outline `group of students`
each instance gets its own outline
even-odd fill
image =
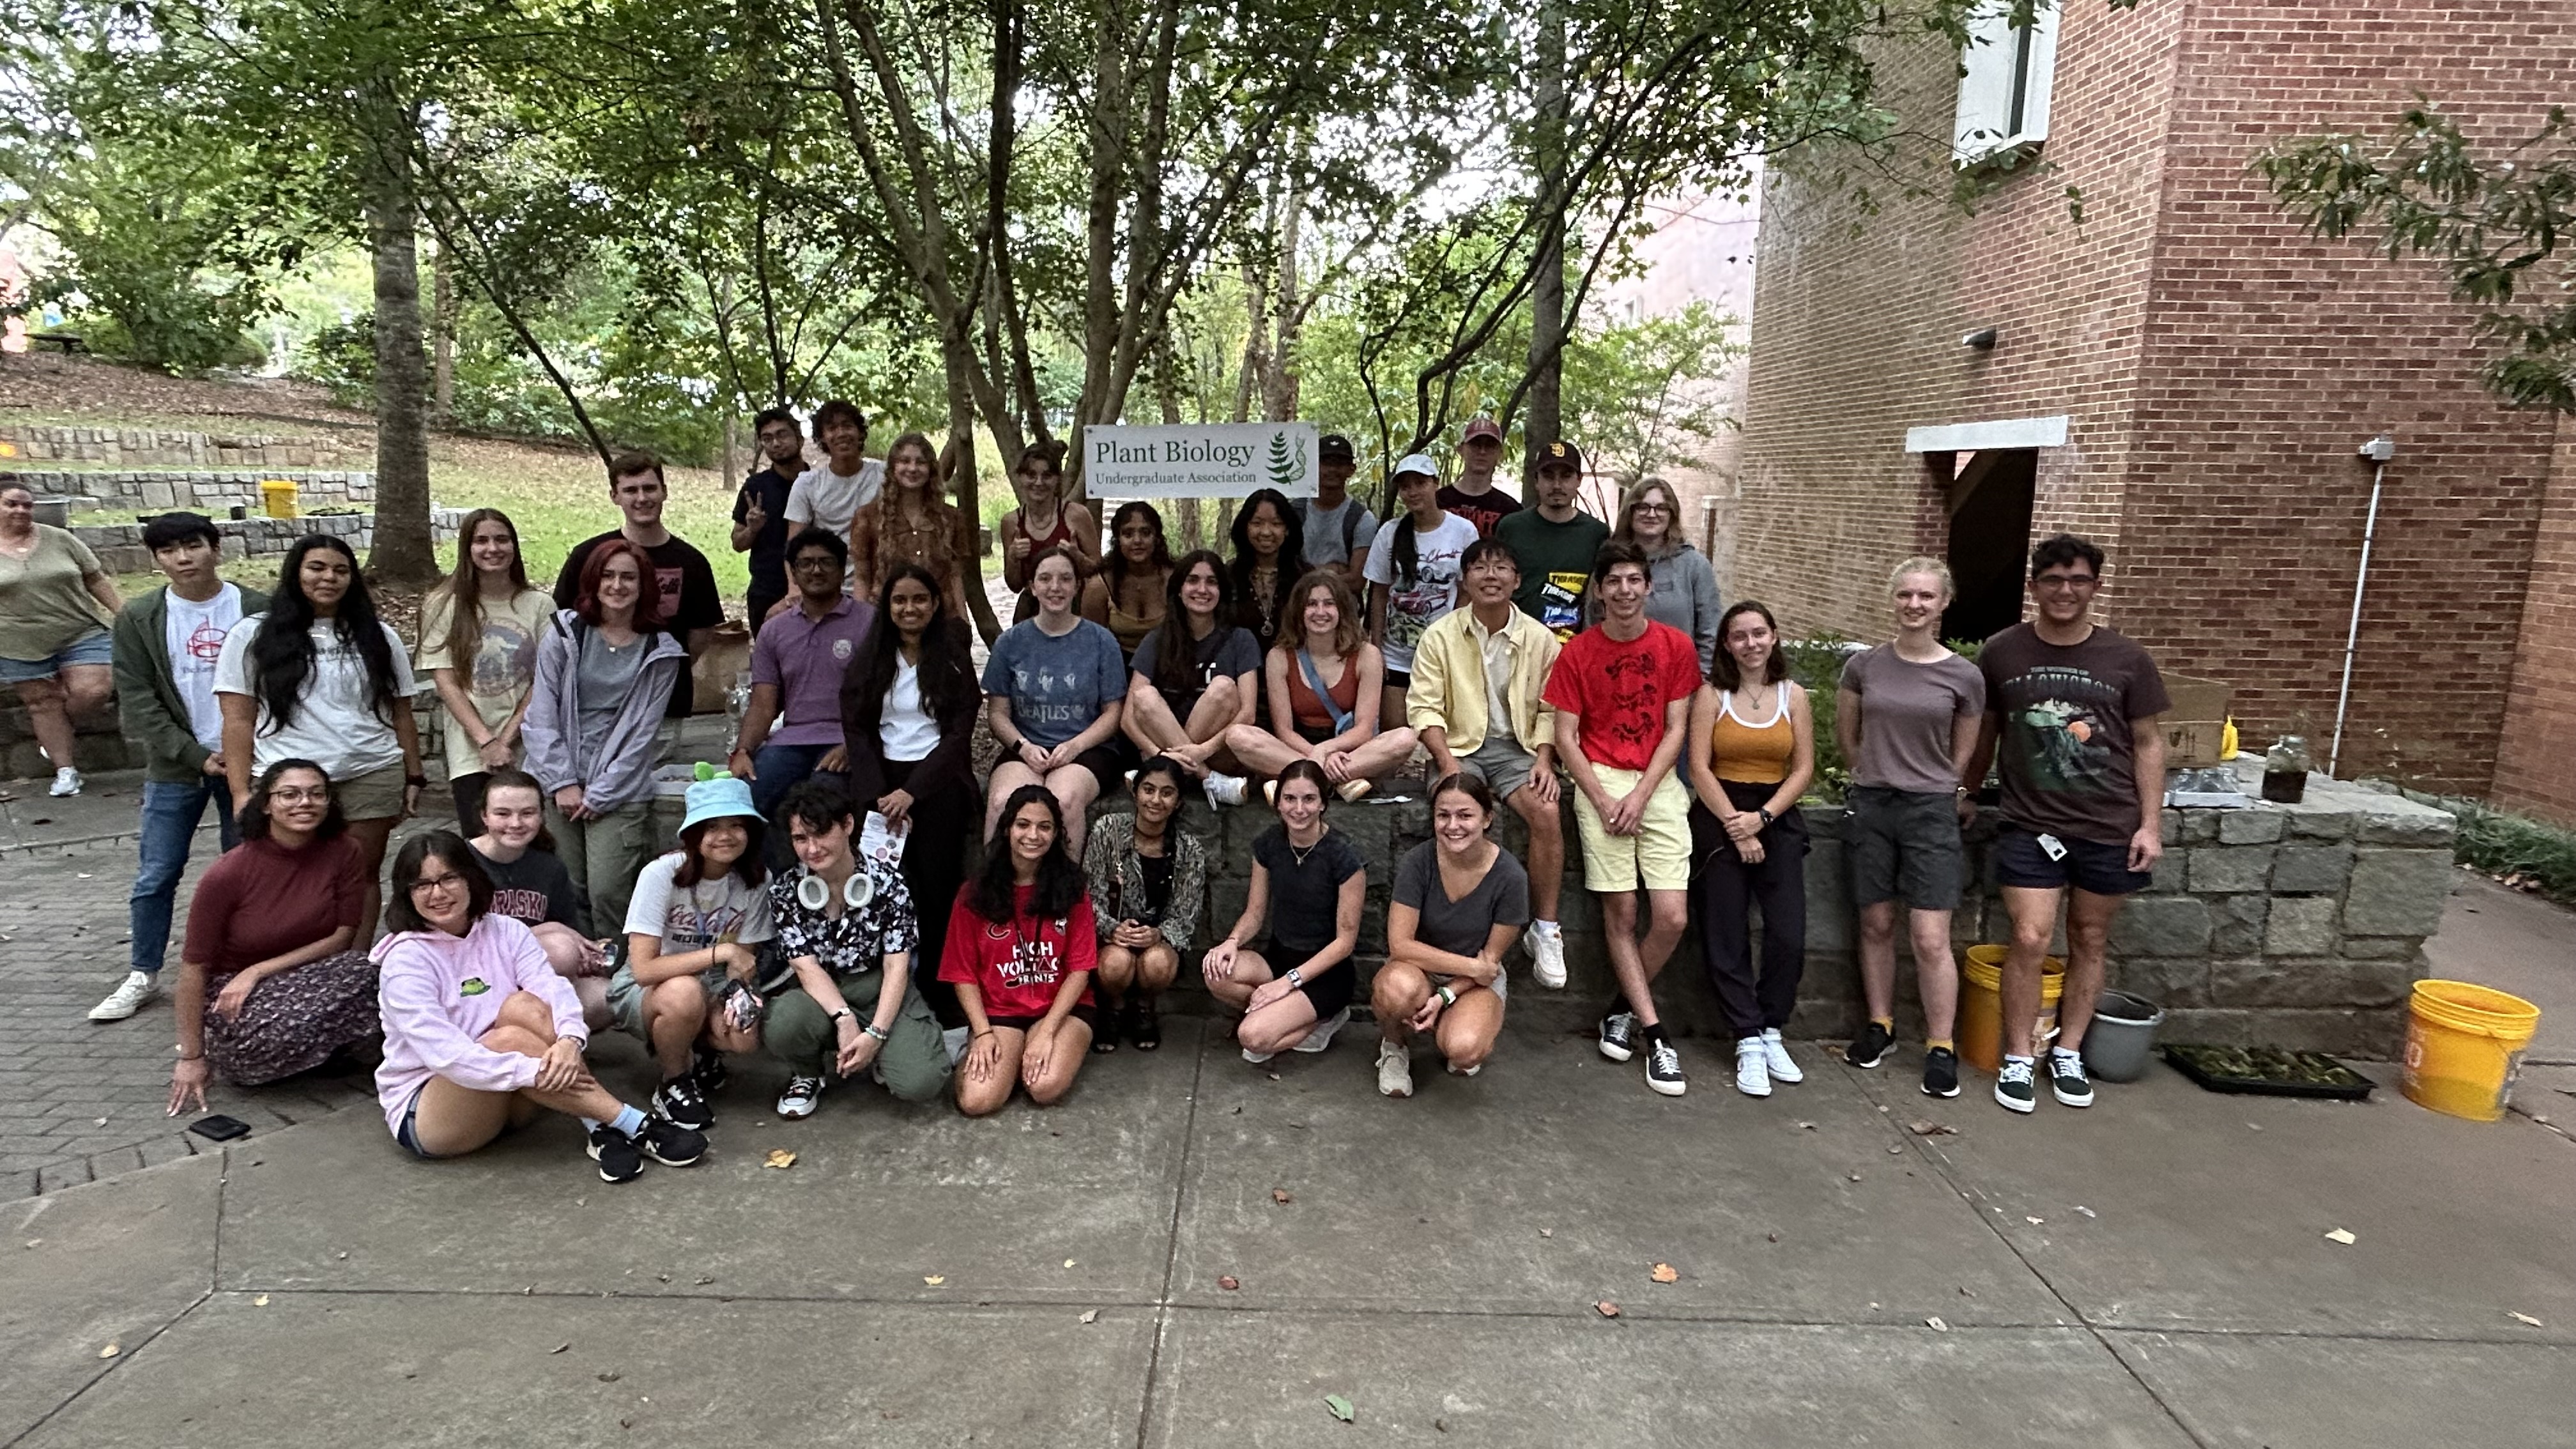
[[[1248,1059],[1327,1048],[1354,1003],[1366,863],[1325,820],[1330,803],[1398,787],[1424,753],[1434,836],[1398,864],[1372,998],[1381,1092],[1409,1097],[1415,1036],[1461,1076],[1481,1070],[1499,1032],[1515,942],[1543,987],[1566,983],[1559,905],[1566,792],[1616,983],[1597,1045],[1667,1096],[1687,1085],[1652,989],[1694,915],[1747,1095],[1801,1078],[1783,1041],[1804,960],[1803,795],[1814,774],[1813,712],[1762,604],[1721,608],[1659,479],[1629,489],[1614,528],[1576,509],[1581,452],[1562,442],[1539,451],[1534,505],[1473,488],[1455,513],[1428,457],[1396,465],[1403,517],[1381,526],[1347,490],[1349,445],[1329,438],[1318,499],[1255,494],[1236,512],[1232,559],[1202,549],[1172,561],[1150,506],[1120,509],[1110,559],[1094,567],[1080,505],[1057,500],[1045,452],[1021,459],[1022,506],[1003,522],[1006,567],[1026,598],[978,677],[951,575],[901,545],[911,513],[874,515],[873,595],[850,593],[859,512],[933,486],[857,503],[849,536],[815,521],[785,540],[779,594],[755,613],[754,690],[725,773],[690,786],[678,850],[658,853],[647,824],[655,774],[692,699],[687,661],[723,614],[704,556],[659,525],[665,483],[649,456],[611,465],[623,526],[575,548],[549,597],[529,586],[511,520],[487,508],[464,520],[455,575],[426,601],[419,665],[437,686],[459,829],[421,835],[399,855],[377,940],[383,845],[426,784],[410,708],[414,668],[337,539],[300,540],[269,598],[220,579],[214,526],[189,513],[155,519],[144,540],[169,581],[116,618],[112,660],[132,732],[151,754],[129,976],[92,1017],[127,1017],[155,994],[176,882],[205,805],[215,804],[228,852],[200,882],[183,945],[172,1112],[202,1100],[209,1072],[258,1085],[386,1039],[379,1086],[396,1137],[426,1157],[470,1150],[542,1106],[584,1117],[605,1177],[696,1158],[731,1054],[764,1049],[789,1064],[780,1115],[809,1116],[829,1084],[866,1073],[913,1101],[951,1089],[967,1113],[1062,1098],[1089,1054],[1160,1045],[1156,1003],[1195,947],[1207,852],[1178,826],[1185,792],[1240,806],[1258,777],[1279,822],[1255,842],[1246,907],[1198,960]],[[1992,758],[2004,783],[1999,869],[2016,931],[2005,973],[2005,1107],[2032,1108],[2040,965],[2066,887],[2071,969],[2046,1072],[2061,1103],[2089,1104],[2079,1053],[2111,916],[2155,862],[2160,684],[2143,650],[2087,618],[2100,550],[2060,535],[2033,553],[2036,614],[1964,661],[1938,641],[1951,581],[1939,560],[1909,559],[1894,574],[1895,638],[1847,665],[1835,721],[1856,782],[1845,814],[1870,1020],[1847,1057],[1873,1068],[1891,1051],[1897,906],[1909,908],[1927,1027],[1923,1090],[1957,1093],[1947,919],[1965,884],[1959,827]],[[615,1025],[646,1042],[659,1076],[641,1108],[617,1103],[581,1065],[588,1032]],[[981,795],[984,871],[965,879],[979,706],[999,747]],[[853,419],[826,409],[827,473],[851,481]],[[1527,824],[1526,867],[1491,840],[1501,808]],[[756,545],[770,505],[746,487],[736,544]],[[1087,833],[1092,803],[1118,789],[1134,801]],[[1495,456],[1500,435],[1480,421],[1462,454]],[[936,465],[926,446],[893,461],[899,479]],[[1136,576],[1159,578],[1149,615]]]

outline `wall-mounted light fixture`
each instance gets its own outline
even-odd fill
[[[1966,333],[1960,339],[1960,344],[1964,347],[1980,351],[1990,351],[1995,348],[1999,339],[1999,328],[1990,326]]]

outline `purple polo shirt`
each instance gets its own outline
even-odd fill
[[[844,596],[820,622],[808,618],[801,603],[765,623],[755,638],[751,673],[754,684],[779,686],[784,719],[768,737],[768,744],[834,746],[845,743],[840,713],[840,693],[846,670],[857,656],[874,618],[874,605]]]

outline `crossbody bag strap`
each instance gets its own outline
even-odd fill
[[[1332,698],[1307,650],[1300,648],[1295,654],[1308,687],[1317,698],[1334,725],[1336,734],[1344,733],[1349,730],[1353,716],[1350,712],[1342,710]]]

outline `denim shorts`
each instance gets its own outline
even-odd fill
[[[102,627],[77,638],[49,657],[35,660],[0,659],[0,684],[15,684],[55,678],[68,666],[111,667],[113,658],[111,634]]]
[[[440,1155],[428,1152],[420,1144],[416,1135],[416,1118],[421,1099],[429,1083],[424,1082],[412,1092],[405,1105],[400,1123],[395,1134],[398,1144],[418,1158],[425,1160],[439,1160]]]

